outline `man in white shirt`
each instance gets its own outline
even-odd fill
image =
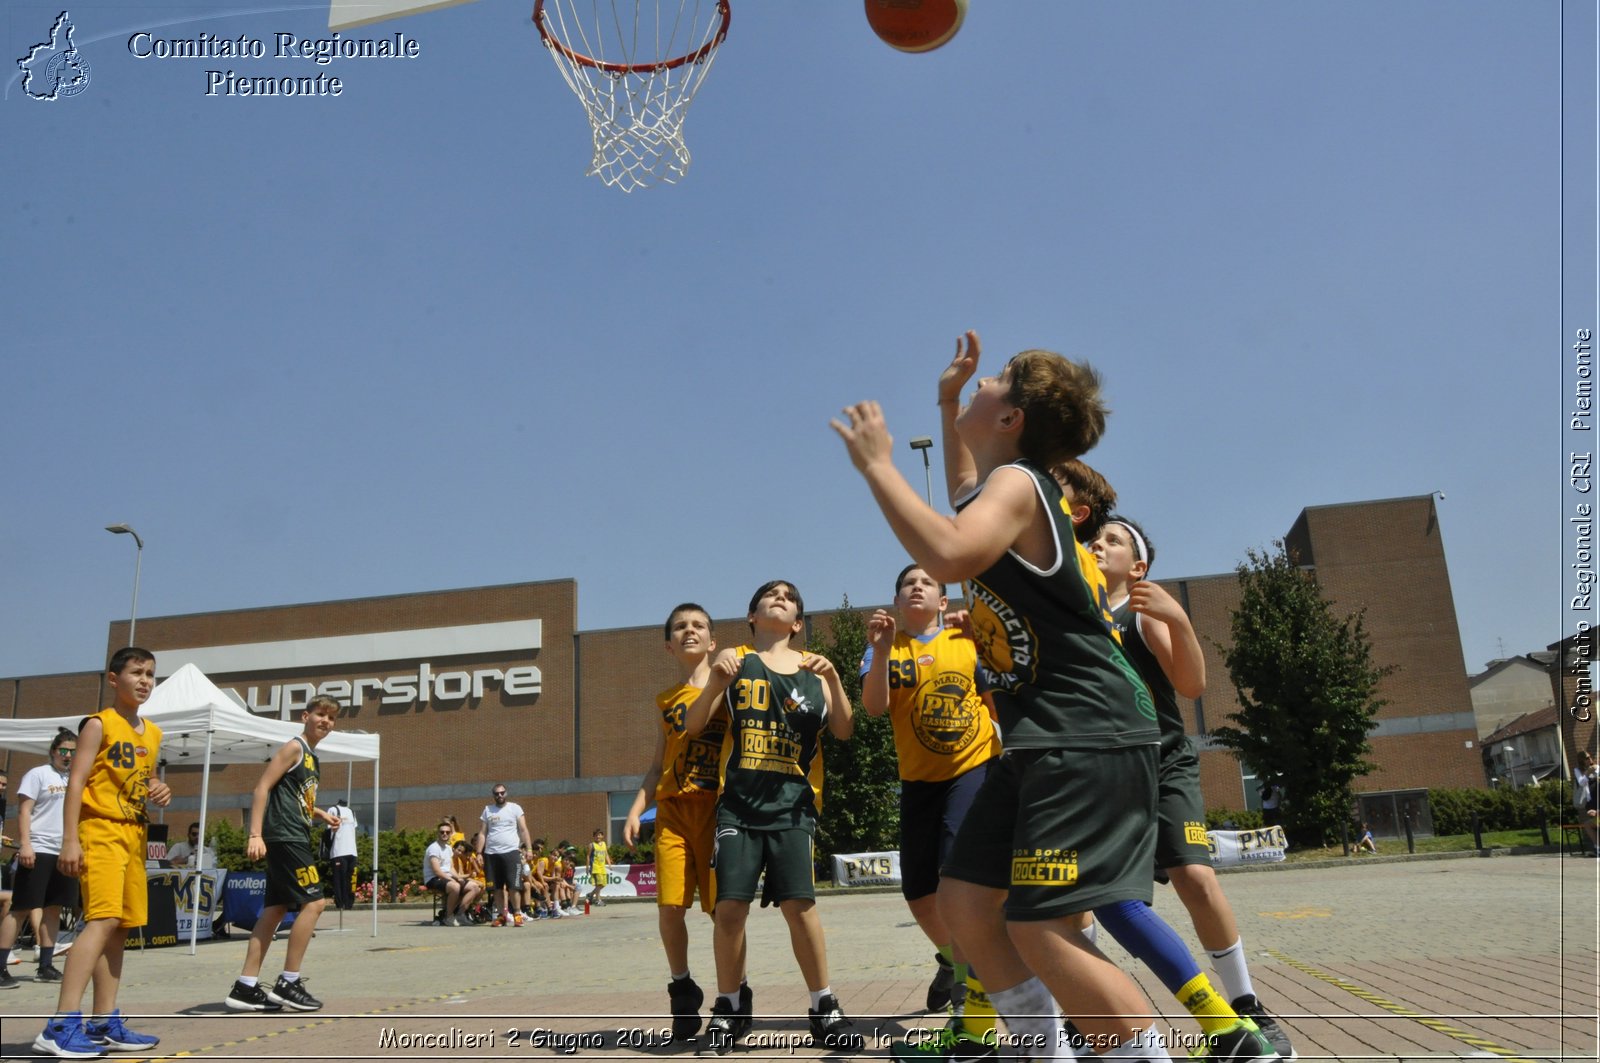
[[[481,887],[475,880],[454,870],[451,840],[454,828],[448,821],[442,821],[437,827],[435,840],[428,847],[425,853],[423,867],[423,882],[427,889],[444,894],[444,906],[440,921],[443,926],[464,926],[462,915],[470,909],[481,894]]]
[[[484,857],[485,870],[493,897],[497,899],[495,926],[523,925],[523,916],[516,910],[520,893],[520,865],[523,852],[531,852],[531,839],[521,805],[507,800],[506,786],[497,783],[492,790],[493,803],[484,808],[481,818],[483,825],[481,853]]]
[[[214,869],[216,865],[215,853],[210,847],[200,845],[199,823],[191,823],[188,828],[187,838],[169,847],[167,851],[167,860],[174,868],[203,869]]]
[[[25,773],[18,787],[17,868],[12,909],[0,922],[0,989],[16,988],[17,983],[8,970],[10,954],[18,933],[19,916],[39,909],[42,913],[37,932],[39,966],[34,980],[42,982],[59,982],[63,974],[52,964],[61,908],[78,906],[78,880],[61,872],[56,866],[63,842],[63,813],[70,769],[77,748],[76,736],[70,730],[60,729],[49,747],[48,762]]]
[[[354,904],[354,875],[357,859],[355,812],[346,802],[336,800],[329,812],[338,817],[339,825],[334,831],[330,859],[330,873],[334,899],[337,908],[347,910],[352,909]]]

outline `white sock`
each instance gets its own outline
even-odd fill
[[[1082,932],[1083,937],[1087,940],[1090,945],[1096,945],[1098,933],[1098,924],[1095,920],[1091,919],[1086,927]]]
[[[1242,996],[1255,994],[1252,980],[1249,973],[1241,937],[1225,950],[1209,953],[1212,963],[1222,983],[1230,1001],[1237,1000]]]
[[[820,1009],[821,1003],[823,998],[831,994],[831,986],[815,991],[810,992],[811,999],[810,1008],[814,1011]]]
[[[241,976],[236,980],[247,987],[254,987],[258,984],[259,980],[258,976]]]
[[[718,993],[718,999],[727,1003],[733,1012],[737,1012],[740,1005],[740,994],[737,990],[731,993]]]
[[[292,972],[284,971],[281,975],[281,980],[287,983],[292,983],[298,981],[300,977],[299,972]]]
[[[1033,977],[1009,989],[989,992],[990,1001],[1004,1022],[1009,1035],[1019,1041],[1026,1037],[1028,1046],[1044,1046],[1017,1052],[1037,1060],[1057,1059],[1057,1053],[1064,1053],[1064,1058],[1072,1058],[1071,1050],[1065,1044],[1062,1021],[1053,998],[1039,977]]]

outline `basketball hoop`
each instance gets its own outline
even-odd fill
[[[687,109],[708,72],[731,23],[729,0],[679,0],[676,14],[662,10],[670,0],[537,0],[531,17],[565,81],[582,103],[593,130],[594,157],[587,173],[627,192],[659,182],[674,183],[685,174],[692,160],[681,133]]]

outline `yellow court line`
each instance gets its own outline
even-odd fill
[[[1267,954],[1299,971],[1350,993],[1369,1003],[1398,1016],[1411,1019],[1430,1029],[1475,1048],[1504,1058],[1511,1063],[1536,1063],[1536,1061],[1518,1056],[1513,1050],[1397,1004],[1362,987],[1293,959],[1273,949],[1266,949]]]

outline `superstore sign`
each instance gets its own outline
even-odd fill
[[[362,669],[354,677],[310,682],[220,682],[252,712],[286,718],[320,694],[332,697],[343,706],[457,703],[481,699],[498,691],[505,697],[533,697],[542,693],[542,670],[533,663],[504,667],[435,666],[434,660],[492,653],[516,657],[536,657],[542,643],[542,623],[538,620],[517,621],[285,641],[156,651],[162,676],[189,662],[211,675],[269,674],[292,669],[330,670],[342,665],[421,658],[417,664],[385,669]]]

